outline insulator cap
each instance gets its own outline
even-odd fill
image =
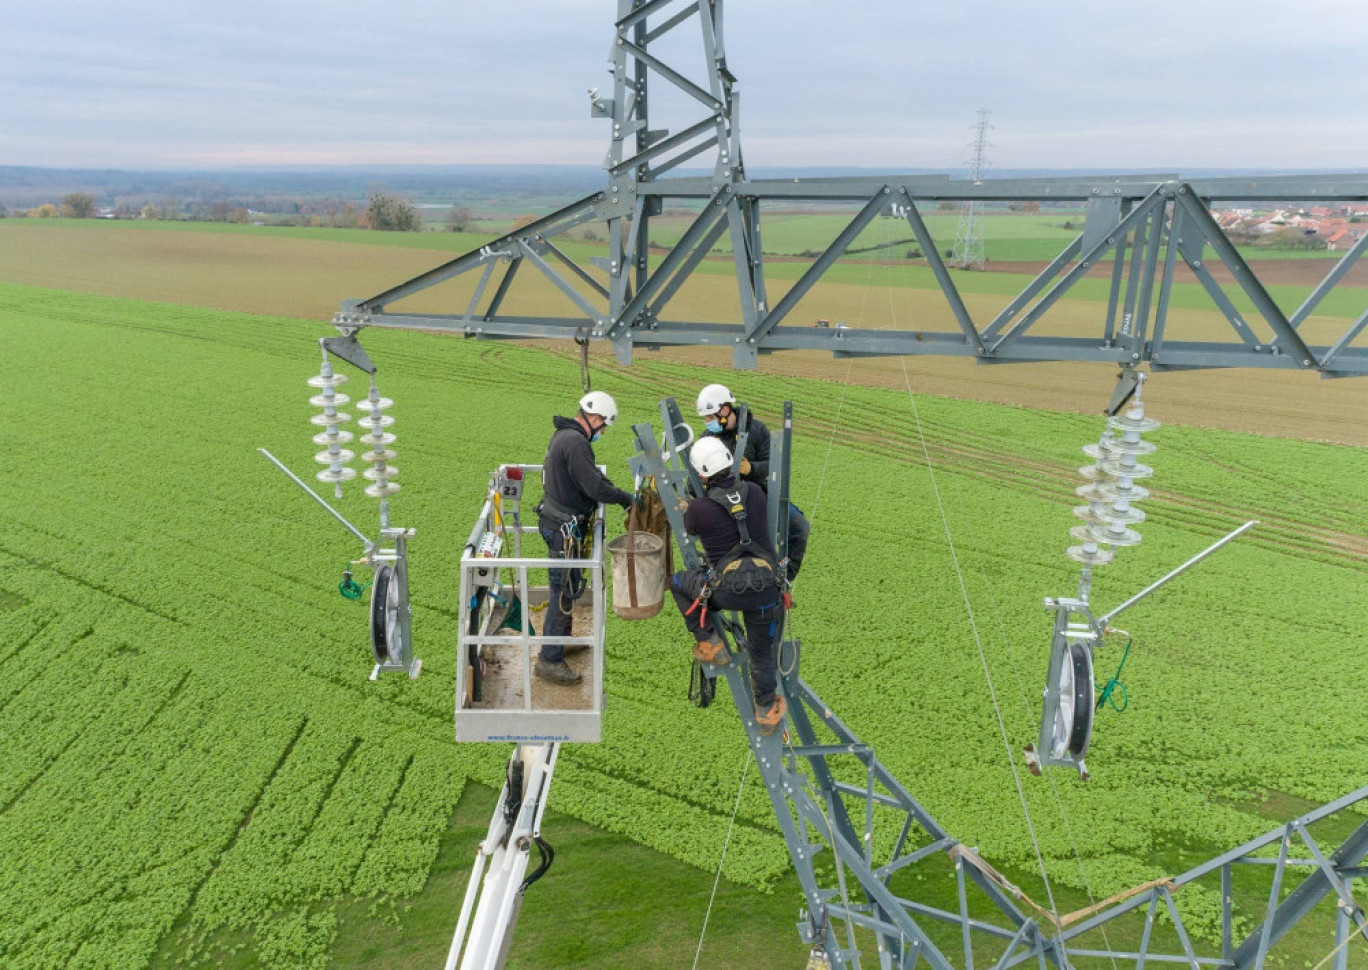
[[[1103,458],[1108,458],[1127,454],[1136,455],[1153,454],[1157,449],[1157,445],[1152,442],[1137,439],[1132,441],[1118,438],[1113,440],[1109,446],[1112,454]]]
[[[1133,502],[1144,500],[1150,496],[1149,490],[1132,483],[1124,484],[1118,481],[1105,481],[1089,487],[1094,488],[1101,493],[1104,501],[1123,499]]]
[[[339,374],[321,374],[309,378],[307,382],[309,386],[319,388],[334,387],[341,384],[347,383],[349,379],[347,375],[338,373]]]
[[[320,451],[314,456],[316,461],[323,464],[343,463],[351,461],[355,456],[351,450],[344,449],[340,449],[336,454],[328,450]]]
[[[333,395],[322,394],[312,396],[309,400],[310,404],[316,407],[341,406],[350,402],[349,396],[345,394],[335,394]]]
[[[326,469],[318,472],[316,476],[318,480],[330,483],[339,483],[353,479],[356,475],[355,469],[343,467],[336,469]]]
[[[354,436],[352,432],[340,429],[335,431],[327,431],[321,432],[313,436],[312,441],[316,444],[322,445],[343,444],[350,442]]]
[[[1152,418],[1145,417],[1142,411],[1137,415],[1134,408],[1124,414],[1112,417],[1108,421],[1109,428],[1124,431],[1136,431],[1143,432],[1157,429],[1162,426],[1160,422]]]
[[[1085,565],[1102,565],[1111,563],[1115,557],[1112,549],[1094,548],[1090,549],[1085,546],[1073,546],[1068,548],[1067,553],[1071,558]]]
[[[1122,526],[1118,523],[1114,525],[1096,525],[1087,527],[1095,541],[1115,546],[1129,546],[1138,545],[1143,538],[1139,532]]]
[[[1151,467],[1138,463],[1128,464],[1121,458],[1103,460],[1102,465],[1103,470],[1109,475],[1119,478],[1141,479],[1151,477],[1154,471]]]
[[[339,412],[333,415],[323,414],[311,416],[310,423],[317,426],[328,426],[351,422],[351,414],[343,412]]]

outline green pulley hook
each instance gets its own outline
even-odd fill
[[[1096,702],[1096,710],[1100,710],[1108,704],[1118,713],[1124,712],[1128,706],[1128,691],[1120,679],[1121,673],[1133,642],[1133,638],[1129,638],[1116,673],[1104,686]],[[1119,689],[1119,702],[1116,694]]]
[[[369,581],[365,585],[357,584],[353,578],[349,565],[344,569],[342,581],[338,584],[338,591],[343,598],[353,601],[360,599],[366,588],[370,585]]]

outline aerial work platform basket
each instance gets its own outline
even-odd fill
[[[482,508],[462,554],[459,584],[459,625],[456,673],[455,729],[457,741],[535,743],[600,741],[604,690],[604,636],[607,594],[604,565],[604,508],[599,505],[573,558],[552,557],[538,529],[535,501],[528,503],[524,522],[524,487],[539,487],[541,465],[502,465],[493,476]],[[569,603],[572,625],[569,636],[549,638],[544,635],[551,568],[580,571],[583,592]],[[577,685],[556,684],[533,676],[533,666],[543,644],[560,643],[569,647],[568,660],[583,678]]]

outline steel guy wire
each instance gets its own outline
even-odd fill
[[[1031,716],[1030,703],[1026,696],[1026,688],[1022,681],[1021,672],[1016,664],[1016,657],[1007,634],[1007,625],[1003,620],[1003,613],[997,603],[997,595],[989,578],[982,552],[978,542],[978,536],[974,534],[973,517],[967,515],[963,525],[969,530],[969,539],[974,551],[974,556],[978,566],[978,570],[988,594],[989,601],[993,608],[993,616],[997,616],[997,624],[1012,670],[1012,677],[1016,682],[1016,690],[1021,697],[1023,710],[1026,710],[1026,719],[1029,723]],[[1064,801],[1059,792],[1059,786],[1055,782],[1055,777],[1051,776],[1049,783],[1060,818],[1064,825],[1064,832],[1074,853],[1074,858],[1078,863],[1078,872],[1083,881],[1083,890],[1088,898],[1088,906],[1096,906],[1097,900],[1093,893],[1092,883],[1088,877],[1088,870],[1083,863],[1083,857],[1074,838],[1073,826],[1068,823],[1068,814],[1064,807]],[[895,320],[897,316],[896,307],[893,299],[892,280],[889,278],[888,297],[889,312]],[[1099,926],[1103,935],[1103,943],[1107,944],[1107,949],[1112,949],[1111,940],[1107,935],[1107,926]],[[963,489],[957,481],[954,489],[963,504]],[[1037,842],[1037,855],[1040,860],[1041,870],[1043,875],[1045,864]],[[907,378],[907,358],[903,357],[903,377]],[[1115,970],[1117,960],[1113,955],[1110,963]],[[984,672],[988,674],[988,666],[984,660]],[[918,419],[918,435],[921,430],[921,420]],[[1056,906],[1051,892],[1051,907]],[[911,384],[908,382],[908,394],[911,394]],[[1030,824],[1030,814],[1027,812],[1027,824]],[[1018,789],[1021,789],[1021,781],[1018,777]],[[1048,876],[1044,881],[1049,889]],[[921,443],[925,448],[925,437]],[[1023,796],[1023,807],[1025,807],[1025,796]],[[1056,920],[1059,915],[1056,909],[1055,914]],[[950,529],[947,523],[947,537]],[[1012,771],[1015,775],[1015,762]],[[989,688],[993,682],[989,680]],[[911,406],[917,406],[914,401]]]
[[[983,555],[972,526],[971,517],[966,516],[964,522],[969,534],[971,546],[984,586],[988,593],[993,612],[996,617],[1000,633],[1027,720],[1031,720],[1033,714],[999,604],[992,584],[988,576]],[[1078,866],[1090,907],[1095,906],[1097,901],[1093,893],[1084,863],[1071,830],[1071,826],[1053,773],[1046,770],[1049,782],[1065,831]],[[1105,924],[1099,927],[1108,950],[1112,950]],[[956,483],[957,496],[962,499],[962,488]],[[1116,958],[1111,956],[1112,967],[1117,968]]]
[[[798,771],[796,766],[801,763],[797,754],[793,747],[791,737],[785,732],[787,739],[782,742],[787,749],[795,767],[794,772],[799,778],[801,787],[808,795],[820,814],[826,830],[834,862],[839,890],[844,910],[842,921],[846,927],[847,943],[851,953],[858,953],[851,916],[852,911],[847,884],[844,873],[845,865],[836,849],[836,837],[828,810],[834,811],[834,805],[813,788],[810,779],[805,773]],[[858,955],[854,963],[858,968]],[[833,794],[832,798],[840,796]]]
[[[949,551],[989,690],[1012,773],[1052,912],[1058,925],[1059,913],[1039,842],[1029,810],[1019,772],[987,661],[971,600],[966,585],[926,441],[906,364],[906,358],[902,356],[901,361],[905,384],[911,404],[922,452],[947,541]]]
[[[693,970],[697,970],[698,964],[706,935],[708,924],[718,888],[734,825],[742,799],[745,782],[752,756],[748,744],[743,760],[743,766],[734,807],[724,840],[722,849],[699,940],[692,966]]]
[[[855,358],[851,356],[843,383],[842,391],[828,444],[816,493],[813,504],[813,514],[809,520],[810,524],[815,523],[820,505],[820,501],[835,439],[840,429],[842,413],[849,386]],[[870,291],[872,287],[872,272],[874,263],[870,260],[867,264],[866,280],[862,293],[861,305],[856,322],[857,329],[862,325]]]
[[[1311,970],[1321,970],[1329,961],[1333,959],[1346,949],[1348,945],[1361,937],[1368,942],[1368,928],[1360,927],[1349,934],[1343,942],[1337,945],[1318,963]],[[1368,943],[1365,943],[1365,951],[1368,952]]]
[[[972,516],[965,516],[963,522],[968,532],[972,552],[989,599],[1018,690],[1027,722],[1031,721],[1033,713],[1030,706],[1011,641],[1006,629],[1002,611],[986,569],[985,557],[972,525]],[[1097,901],[1092,891],[1085,865],[1072,833],[1067,813],[1054,776],[1049,774],[1050,787],[1081,876],[1090,906],[1095,906]],[[1101,934],[1108,950],[1112,949],[1105,925],[1101,925]],[[951,479],[955,482],[956,494],[963,506],[963,489],[957,479]],[[889,294],[891,312],[895,314],[890,279]],[[1112,967],[1117,968],[1115,956],[1111,958]]]

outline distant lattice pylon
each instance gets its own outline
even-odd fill
[[[956,231],[956,237],[951,261],[953,266],[964,269],[984,269],[986,260],[986,250],[982,203],[975,201],[962,202],[961,216]],[[972,143],[973,155],[968,163],[973,181],[978,182],[988,164],[986,153],[988,147],[987,132],[992,127],[988,121],[990,110],[982,107],[978,112],[979,119],[974,126],[975,137]]]

